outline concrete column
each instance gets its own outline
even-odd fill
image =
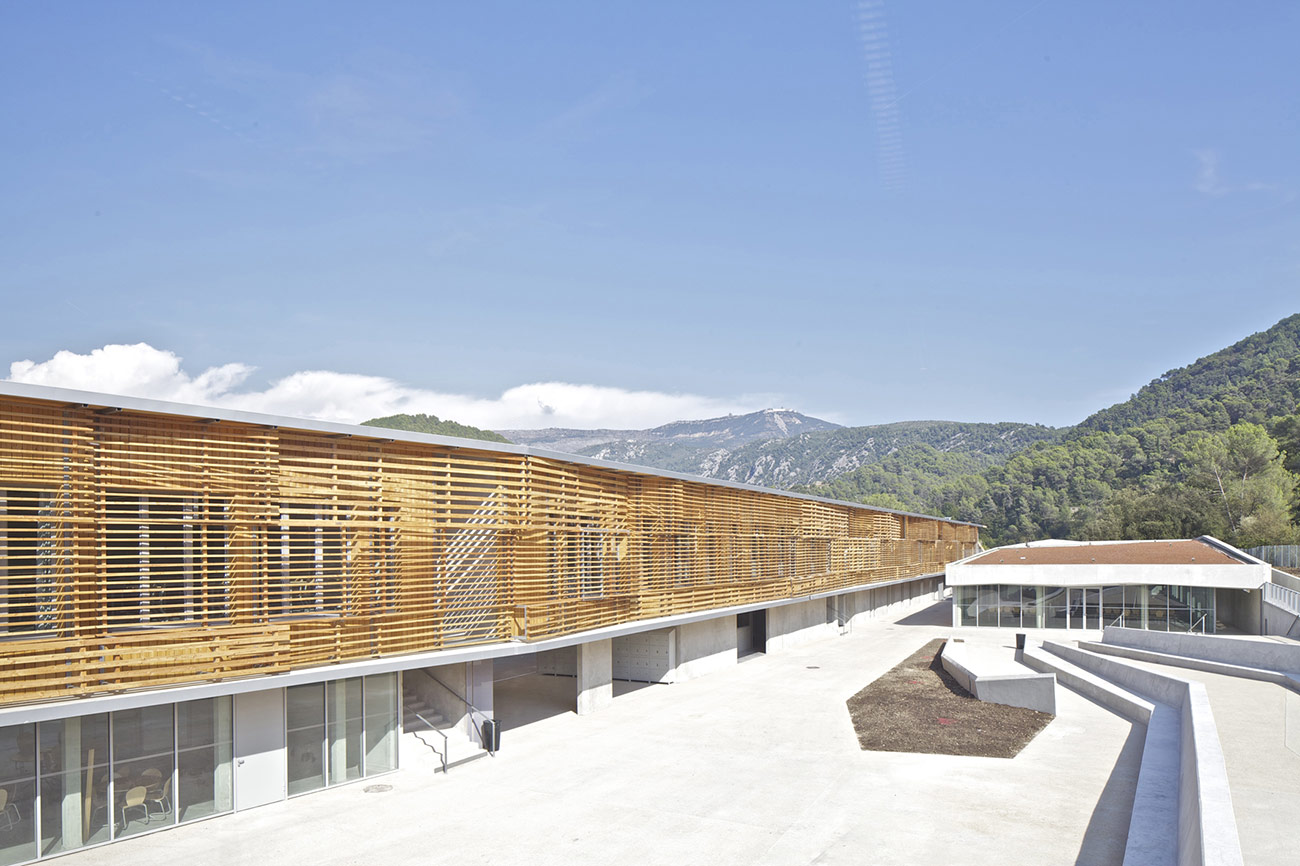
[[[342,680],[326,683],[327,695],[332,692],[326,730],[329,752],[329,779],[331,783],[340,783],[346,781],[347,765],[347,720],[346,689]]]
[[[576,712],[580,715],[590,714],[611,704],[613,699],[612,676],[612,639],[605,639],[577,645]]]
[[[214,700],[214,721],[213,742],[217,744],[215,750],[214,785],[215,806],[218,810],[225,811],[232,809],[234,800],[232,740],[233,727],[232,714],[233,701],[231,697],[219,697]]]
[[[85,841],[83,834],[85,830],[83,809],[81,734],[81,717],[71,717],[63,720],[63,795],[61,807],[62,815],[62,844],[65,851],[81,847]]]

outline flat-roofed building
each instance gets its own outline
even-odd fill
[[[614,678],[670,683],[718,670],[750,651],[775,651],[842,630],[858,618],[941,591],[944,566],[976,550],[979,529],[971,524],[508,445],[0,382],[0,866],[30,861],[386,773],[400,765],[411,727],[426,732],[445,761],[451,732],[489,746],[500,684],[524,671],[570,678],[569,709],[592,712],[612,700]]]
[[[1081,542],[1048,540],[995,548],[949,564],[945,574],[953,592],[953,626],[983,626],[1060,629],[1098,629],[1112,625],[1166,631],[1214,633],[1219,616],[1252,632],[1258,627],[1259,590],[1270,581],[1271,566],[1215,538],[1205,536],[1195,539],[1174,540]]]

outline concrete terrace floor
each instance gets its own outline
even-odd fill
[[[931,639],[952,634],[948,601],[854,628],[849,636],[829,637],[689,682],[634,689],[594,716],[553,715],[503,733],[502,752],[434,776],[423,760],[393,774],[78,854],[60,861],[71,866],[173,866],[177,863],[266,864],[692,864],[1113,864],[1122,859],[1144,730],[1061,687],[1057,718],[1013,760],[860,751],[845,706],[846,699]],[[1011,630],[966,629],[959,634],[972,642],[1011,647]],[[366,793],[377,782],[392,790]]]

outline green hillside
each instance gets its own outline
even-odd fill
[[[1230,347],[1159,378],[1122,403],[1096,413],[1055,442],[1038,443],[981,472],[947,477],[913,506],[986,524],[988,542],[1006,543],[1046,537],[1107,538],[1185,537],[1208,533],[1241,546],[1297,540],[1296,470],[1300,468],[1300,318],[1297,314]]]
[[[398,414],[364,421],[362,425],[414,432],[506,443],[510,443],[508,439],[495,432],[481,429],[449,420],[441,420],[436,415],[420,414]]]

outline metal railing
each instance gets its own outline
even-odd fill
[[[436,746],[424,740],[419,731],[411,732],[438,755],[441,763],[442,771],[446,774],[448,770],[448,760],[449,746],[448,739],[445,733],[430,721],[418,712],[404,707],[404,711],[409,712],[422,722],[432,731],[443,738],[443,750],[439,751]]]
[[[1203,614],[1197,621],[1190,626],[1187,633],[1196,633],[1199,625],[1199,632],[1204,635],[1204,625],[1207,618],[1208,614]]]
[[[479,740],[480,744],[493,758],[495,754],[491,744],[484,739],[481,724],[475,722],[474,716],[475,712],[485,721],[490,721],[491,717],[479,709],[464,697],[425,669],[417,669],[421,673],[440,686],[464,704],[469,711],[471,726]]]
[[[1271,582],[1263,584],[1263,600],[1297,615],[1300,615],[1300,592]]]
[[[1278,568],[1300,568],[1300,545],[1267,545],[1247,549],[1245,552]]]

